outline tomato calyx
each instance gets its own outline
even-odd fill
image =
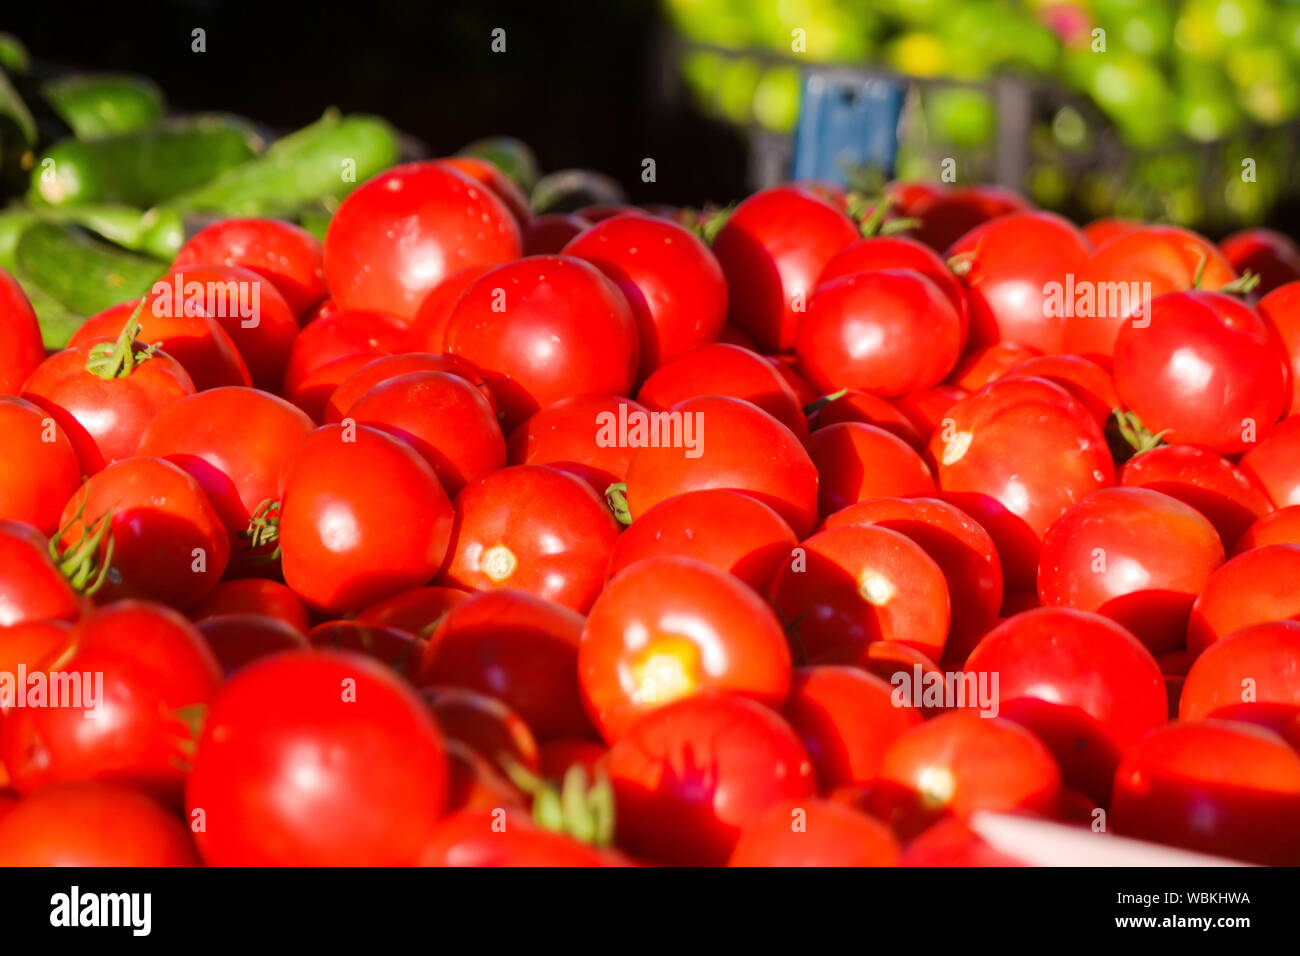
[[[721,207],[708,203],[700,209],[683,209],[678,223],[711,247],[714,240],[735,210],[736,203]]]
[[[956,276],[961,277],[969,274],[974,265],[975,254],[972,250],[954,255],[947,260],[947,264],[950,269]]]
[[[1169,430],[1152,433],[1133,412],[1117,408],[1113,410],[1106,426],[1105,433],[1113,455],[1118,463],[1164,444],[1163,438]]]
[[[1257,274],[1247,270],[1239,277],[1215,291],[1225,294],[1243,296],[1249,295],[1259,284],[1262,278]]]
[[[240,537],[250,542],[250,550],[259,551],[272,544],[277,544],[270,554],[257,555],[255,559],[269,562],[280,558],[280,547],[278,546],[280,501],[275,499],[266,499],[259,504],[250,518],[248,527],[239,533]]]
[[[93,597],[103,585],[111,569],[114,545],[111,529],[112,511],[106,512],[95,521],[88,523],[82,519],[86,501],[82,501],[70,521],[52,537],[48,546],[49,553],[58,570],[77,592],[87,597]],[[60,550],[59,543],[79,522],[83,530],[75,542]],[[103,558],[99,557],[103,547]]]
[[[171,741],[178,753],[172,759],[173,766],[187,773],[198,748],[198,741],[208,710],[207,704],[197,703],[176,708],[172,712],[173,717],[184,727],[183,733],[178,733]]]
[[[893,205],[893,199],[888,196],[874,196],[855,191],[848,194],[846,214],[858,225],[860,233],[864,238],[887,237],[920,225],[920,220],[915,218],[885,219]]]
[[[598,771],[590,781],[584,766],[576,763],[569,767],[558,787],[534,774],[508,755],[503,754],[499,759],[512,783],[532,799],[532,814],[535,823],[543,829],[562,834],[588,846],[605,847],[612,845],[614,834],[614,797],[612,785],[606,775]]]
[[[104,379],[127,378],[136,367],[153,356],[158,350],[158,344],[141,344],[136,341],[140,333],[139,317],[145,302],[143,297],[114,342],[101,342],[91,347],[85,367],[88,372]]]
[[[627,499],[627,482],[619,482],[610,485],[605,492],[605,501],[616,519],[623,525],[631,525],[632,519]]]
[[[810,416],[818,411],[822,408],[842,398],[848,394],[849,389],[843,388],[837,391],[827,394],[811,402],[803,407],[803,412],[806,416]]]

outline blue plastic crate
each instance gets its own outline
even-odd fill
[[[904,83],[884,77],[863,77],[828,71],[811,70],[805,76],[800,114],[794,137],[793,178],[825,180],[846,186],[850,170],[865,166],[880,170],[886,178],[892,177],[899,146],[899,125],[907,89]]]

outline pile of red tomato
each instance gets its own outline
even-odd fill
[[[365,183],[340,205],[323,243],[286,222],[228,219],[196,233],[171,266],[181,283],[259,290],[257,321],[208,304],[168,309],[159,292],[92,317],[63,350],[48,355],[18,284],[0,272],[0,674],[102,676],[99,715],[7,697],[0,715],[0,864],[849,865],[1017,863],[967,826],[976,810],[1013,812],[1245,861],[1300,864],[1300,415],[1300,253],[1279,235],[1253,230],[1220,245],[1178,228],[1106,220],[1082,229],[995,189],[897,184],[865,237],[853,197],[817,182],[769,189],[743,201],[705,243],[675,210],[610,206],[533,217],[515,186],[485,161],[453,160],[404,164]],[[697,446],[601,437],[599,422],[668,412],[697,423]],[[1126,310],[1051,307],[1048,288],[1067,279],[1075,289],[1147,282],[1152,301]],[[910,680],[995,677],[994,703],[899,694]]]

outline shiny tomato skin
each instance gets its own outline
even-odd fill
[[[1144,225],[1112,239],[1099,246],[1081,270],[1075,284],[1077,289],[1090,288],[1098,301],[1104,288],[1107,292],[1107,305],[1102,309],[1097,301],[1090,316],[1077,309],[1065,323],[1065,350],[1076,354],[1107,357],[1114,354],[1117,335],[1122,327],[1132,324],[1128,319],[1142,317],[1145,303],[1167,293],[1194,289],[1215,290],[1234,280],[1235,274],[1230,264],[1210,242],[1199,235],[1178,227]],[[1117,309],[1110,309],[1109,291],[1113,288],[1138,291],[1136,298],[1130,294],[1129,309],[1123,309],[1123,299],[1116,299]],[[1201,272],[1199,285],[1194,285],[1199,268]]]
[[[460,173],[436,162],[415,162],[397,166],[361,185],[342,202],[332,218],[323,245],[324,278],[333,297],[344,309],[376,309],[390,312],[409,322],[423,298],[445,277],[474,264],[499,264],[518,257],[522,248],[518,225],[504,203],[489,189]]]
[[[669,411],[682,415],[682,439],[686,439],[686,422],[698,423],[692,439],[697,447],[640,447],[633,456],[627,474],[627,502],[634,519],[659,502],[684,492],[709,488],[725,488],[745,492],[774,508],[800,537],[810,532],[817,518],[817,470],[797,437],[776,419],[749,402],[721,396],[704,396],[683,401]]]
[[[1165,442],[1197,444],[1225,454],[1243,452],[1255,441],[1265,438],[1291,405],[1290,364],[1278,333],[1250,307],[1227,295],[1209,292],[1169,293],[1151,302],[1149,325],[1126,324],[1120,331],[1115,342],[1115,383],[1120,397],[1151,432],[1164,432]]]
[[[415,862],[445,803],[448,769],[441,733],[416,694],[386,667],[359,655],[344,652],[290,651],[253,663],[230,680],[212,703],[186,785],[187,813],[203,810],[207,828],[195,834],[201,855],[209,865],[401,865]],[[294,699],[293,707],[283,705],[286,693]]]
[[[0,866],[43,867],[169,867],[197,865],[199,861],[186,827],[169,811],[147,795],[129,787],[106,783],[75,783],[49,787],[21,801],[9,813],[0,815]]]
[[[455,588],[431,586],[410,589],[381,600],[359,612],[356,617],[357,621],[382,626],[399,628],[424,639],[429,638],[443,618],[455,606],[469,597],[469,593]]]
[[[45,350],[37,317],[18,281],[6,271],[0,267],[0,394],[18,394],[24,382],[45,358]]]
[[[913,540],[887,528],[864,525],[845,525],[822,530],[802,542],[799,553],[781,567],[771,587],[770,598],[791,637],[792,643],[807,663],[860,664],[870,644],[879,641],[899,641],[938,661],[950,626],[950,605],[946,582],[938,565]]]
[[[999,377],[1038,377],[1054,383],[1065,389],[1090,412],[1099,425],[1104,428],[1113,411],[1121,406],[1111,374],[1097,362],[1075,355],[1060,354],[1036,356],[1014,366]]]
[[[67,435],[52,417],[36,405],[15,395],[0,394],[0,433],[5,436],[7,466],[0,469],[0,519],[26,522],[48,536],[57,530],[63,505],[81,482],[81,469],[76,452]]]
[[[447,323],[445,352],[468,360],[484,372],[502,410],[504,427],[510,430],[536,411],[568,397],[591,394],[629,394],[638,368],[638,334],[632,310],[618,286],[588,262],[567,256],[536,256],[501,266],[479,277],[458,300]]]
[[[433,686],[421,689],[420,694],[447,739],[463,742],[496,769],[497,773],[507,773],[512,762],[534,773],[541,769],[541,761],[537,742],[523,719],[501,700],[490,695],[466,688]]]
[[[506,812],[505,818],[496,809],[468,809],[453,813],[440,820],[420,856],[420,865],[442,867],[586,867],[616,865],[616,857],[556,832],[540,828],[534,824],[529,813],[524,809],[504,808]]]
[[[728,859],[743,828],[757,823],[773,806],[784,801],[810,798],[816,789],[812,765],[796,734],[777,713],[752,700],[718,691],[689,696],[645,714],[610,751],[607,766],[616,797],[615,816],[618,844],[631,852],[674,865],[720,865]]]
[[[772,415],[802,440],[808,435],[808,425],[800,401],[776,367],[765,358],[739,346],[723,343],[709,343],[692,348],[664,362],[645,380],[637,394],[637,400],[650,411],[665,411],[680,402],[690,398],[713,395],[727,396],[748,401]]]
[[[78,707],[21,708],[8,712],[0,723],[0,742],[13,787],[24,794],[54,783],[95,780],[139,786],[170,803],[178,800],[184,783],[187,757],[192,750],[195,713],[214,696],[222,679],[217,661],[198,631],[175,611],[148,602],[122,601],[92,612],[75,625],[54,668],[61,673],[102,674],[102,692],[92,706],[99,708],[99,717],[89,720]]]
[[[307,633],[307,641],[312,647],[337,651],[354,652],[381,662],[408,679],[413,676],[423,655],[425,640],[403,629],[347,619],[320,622]]]
[[[526,591],[585,613],[600,591],[610,554],[620,529],[602,499],[584,482],[570,474],[546,466],[520,465],[497,470],[468,485],[455,500],[456,520],[449,559],[439,578],[442,583],[470,590],[508,588]]]
[[[922,711],[911,706],[896,706],[893,700],[894,689],[880,677],[855,667],[827,665],[796,668],[790,693],[782,712],[800,738],[813,763],[821,791],[827,793],[844,786],[868,787],[875,779],[886,750],[899,735],[922,721]]]
[[[939,567],[947,583],[951,604],[951,624],[943,655],[944,661],[960,666],[975,643],[994,623],[1003,599],[1003,579],[1000,561],[993,540],[978,522],[951,504],[932,497],[884,498],[856,503],[827,517],[822,528],[851,524],[878,525],[900,533],[917,543]]]
[[[1213,574],[1193,606],[1188,626],[1187,649],[1193,656],[1198,655],[1215,642],[1248,626],[1273,620],[1300,619],[1300,593],[1294,585],[1300,572],[1300,545],[1280,544],[1254,549],[1230,559]]]
[[[574,475],[587,482],[599,494],[603,495],[610,485],[624,480],[635,449],[626,443],[603,441],[597,424],[604,420],[616,421],[621,414],[631,418],[649,413],[647,408],[635,401],[615,395],[586,395],[562,400],[535,413],[517,427],[507,439],[507,458],[511,465],[546,465]]]
[[[366,354],[373,358],[390,354],[415,351],[419,342],[395,315],[381,311],[344,309],[309,323],[294,340],[286,367],[284,379],[284,395],[292,400],[295,392],[302,390],[305,382],[338,360]]]
[[[1110,240],[1142,228],[1142,223],[1135,220],[1113,217],[1105,217],[1094,220],[1082,227],[1081,231],[1095,249],[1100,247]]]
[[[1012,369],[1041,354],[1038,349],[1016,342],[1004,340],[990,345],[968,349],[946,380],[948,384],[970,392],[975,391],[1007,374]]]
[[[195,604],[213,590],[228,565],[232,544],[220,516],[197,481],[178,466],[157,457],[132,457],[115,462],[89,478],[65,505],[61,523],[68,529],[59,541],[64,548],[74,547],[104,515],[110,515],[111,567],[96,598],[101,601],[130,597],[152,599],[183,610]],[[99,546],[100,560],[108,564],[110,544],[106,537]]]
[[[1071,607],[1108,616],[1127,628],[1155,654],[1183,648],[1191,606],[1224,558],[1224,548],[1213,526],[1197,510],[1173,498],[1144,488],[1104,488],[1080,502],[1050,526],[1044,538],[1038,573],[1038,590],[1043,606]]]
[[[797,332],[795,347],[801,373],[816,387],[828,393],[841,388],[855,388],[889,397],[937,385],[954,368],[962,350],[962,331],[958,314],[939,286],[921,274],[907,270],[886,270],[846,276],[819,284],[810,299]]]
[[[1212,644],[1193,662],[1186,676],[1179,705],[1179,717],[1184,720],[1219,718],[1259,724],[1282,733],[1300,712],[1300,622],[1288,620],[1256,624],[1235,632]]]
[[[1273,505],[1279,508],[1300,504],[1300,417],[1291,417],[1282,421],[1270,435],[1246,451],[1240,460],[1240,470],[1262,488]]]
[[[204,227],[187,240],[177,253],[172,265],[173,271],[206,265],[238,266],[251,270],[271,282],[288,304],[295,316],[301,316],[327,296],[323,270],[323,245],[318,239],[299,226],[278,220],[251,218],[231,218],[221,220]]]
[[[1168,712],[1163,678],[1154,657],[1132,634],[1108,618],[1067,608],[1043,608],[1026,611],[1002,622],[978,644],[966,662],[966,673],[997,675],[999,715],[1029,728],[1055,755],[1067,784],[1106,804],[1118,760],[1133,749],[1146,733],[1164,723]]]
[[[846,422],[856,422],[875,426],[896,436],[915,449],[920,450],[925,447],[926,442],[909,416],[885,399],[867,392],[850,389],[829,401],[818,405],[808,416],[809,427],[814,431],[833,425]]]
[[[727,284],[717,258],[701,240],[677,224],[641,215],[608,217],[583,232],[566,246],[562,254],[589,261],[617,284],[631,306],[639,332],[639,379],[643,379],[665,362],[703,343],[715,341],[727,316]]]
[[[964,820],[947,816],[929,827],[908,844],[899,862],[899,866],[914,867],[1020,867],[1028,864],[995,849],[969,827]]]
[[[764,594],[779,566],[789,558],[798,541],[788,524],[771,508],[757,499],[740,492],[721,489],[705,489],[681,494],[665,500],[646,511],[619,536],[612,550],[608,572],[612,577],[635,562],[651,557],[678,556],[694,558],[737,577],[759,592]]]
[[[907,418],[922,438],[922,448],[942,422],[948,410],[960,400],[970,394],[968,389],[950,385],[940,385],[933,388],[907,394],[894,399],[892,405]],[[883,427],[888,427],[879,422],[868,422]]]
[[[1300,544],[1300,505],[1291,505],[1271,512],[1250,525],[1232,547],[1230,554],[1235,556],[1258,547],[1274,544]]]
[[[1292,396],[1288,414],[1295,416],[1300,411],[1300,281],[1289,281],[1263,296],[1256,305],[1258,311],[1278,332],[1288,355],[1291,371]]]
[[[45,669],[58,660],[68,647],[72,622],[64,619],[44,618],[32,618],[7,625],[0,625],[0,672],[16,674],[20,665],[25,667],[29,673]],[[4,694],[0,696],[0,711],[10,708],[18,702],[9,696],[9,688],[5,688]],[[8,776],[0,769],[0,794],[7,788]]]
[[[937,190],[929,196],[918,195],[910,202],[905,202],[903,208],[911,207],[904,215],[920,220],[920,225],[913,230],[915,238],[941,253],[962,237],[986,222],[1012,214],[1030,212],[1032,207],[1018,194],[999,187],[980,185]]]
[[[1059,387],[1039,378],[1018,378],[994,382],[953,406],[929,442],[941,498],[964,509],[988,531],[997,545],[1008,591],[1027,590],[1033,588],[1042,536],[1053,521],[1088,494],[1114,483],[1114,464],[1100,428],[1083,407]]]
[[[469,362],[450,356],[416,352],[375,357],[344,380],[329,397],[323,415],[323,424],[339,423],[360,397],[373,388],[393,378],[412,372],[437,371],[460,376],[473,385],[489,404],[496,416],[495,400],[482,373]]]
[[[1248,271],[1261,279],[1255,291],[1259,295],[1266,295],[1281,285],[1300,280],[1300,247],[1288,236],[1270,229],[1257,228],[1242,230],[1220,240],[1219,249],[1236,272],[1243,275]]]
[[[464,687],[499,698],[520,715],[540,742],[556,737],[594,737],[582,700],[577,671],[578,650],[584,618],[573,610],[522,591],[495,590],[474,593],[448,611],[430,638],[414,683],[419,687],[438,686]]]
[[[283,397],[301,409],[315,422],[325,424],[326,409],[330,397],[347,379],[360,371],[380,353],[360,352],[330,361],[320,367],[314,368],[290,387],[283,388]]]
[[[263,578],[245,578],[219,582],[207,596],[187,612],[191,619],[197,622],[209,617],[232,614],[253,614],[277,618],[303,635],[310,627],[307,610],[299,598],[282,583]]]
[[[523,254],[527,256],[535,255],[558,254],[573,240],[592,225],[589,221],[575,214],[544,214],[533,217],[523,234]]]
[[[396,437],[413,447],[432,467],[448,495],[454,496],[465,486],[504,466],[506,461],[505,441],[492,406],[473,385],[461,376],[441,371],[415,371],[396,376],[373,387],[350,406],[347,419]]]
[[[727,865],[732,867],[885,866],[895,865],[901,852],[897,841],[884,824],[864,813],[831,801],[814,799],[776,805],[758,822],[743,829]]]
[[[1091,252],[1090,244],[1079,230],[1061,217],[1047,212],[1023,212],[1000,217],[967,232],[947,251],[948,258],[959,257],[967,266],[961,276],[970,300],[970,341],[976,345],[1008,340],[1027,345],[1049,355],[1064,351],[1065,315],[1057,314],[1050,294],[1054,284],[1064,285],[1067,276],[1081,271]]]
[[[47,539],[35,528],[28,524],[7,519],[0,519],[0,628],[26,622],[52,619],[74,621],[86,610],[86,601],[76,592],[51,559]]]
[[[516,221],[522,234],[533,217],[528,198],[516,183],[502,172],[500,168],[490,161],[471,156],[453,156],[435,160],[437,164],[450,168],[485,186],[502,201]]]
[[[442,565],[450,542],[454,510],[432,468],[417,452],[397,439],[368,427],[329,425],[316,430],[299,448],[296,459],[284,476],[279,523],[279,538],[285,582],[310,606],[333,613],[353,611],[405,589],[427,583]]]
[[[753,339],[766,353],[792,350],[803,309],[828,261],[860,235],[849,217],[802,188],[787,186],[764,190],[749,197],[735,209],[716,237],[712,248],[726,277],[728,288],[728,321]]]
[[[1116,774],[1111,821],[1116,833],[1208,854],[1270,865],[1295,865],[1300,862],[1300,756],[1273,732],[1233,720],[1176,721],[1148,736],[1121,764]]]
[[[641,715],[677,700],[709,689],[721,689],[779,709],[790,688],[791,658],[780,623],[758,593],[728,574],[691,558],[654,557],[633,564],[610,580],[592,607],[583,630],[578,657],[579,678],[588,710],[607,743],[618,741]]]
[[[185,471],[200,485],[229,534],[236,569],[246,574],[265,571],[241,536],[261,503],[280,497],[283,479],[298,450],[315,428],[306,414],[285,400],[260,390],[235,386],[212,389],[178,400],[160,411],[141,434],[138,455],[165,459]]]
[[[930,470],[920,455],[901,439],[883,429],[867,424],[848,422],[822,428],[811,435],[805,446],[819,474],[819,513],[825,517],[857,502],[890,497],[933,497],[937,492]]]
[[[446,346],[446,329],[455,306],[467,289],[480,277],[492,270],[493,266],[477,265],[465,268],[447,277],[431,290],[422,301],[411,324],[411,330],[423,348],[434,354],[443,354]]]
[[[1032,733],[1004,718],[985,718],[961,709],[929,720],[910,728],[895,739],[886,752],[869,799],[872,811],[904,838],[913,837],[944,816],[963,818],[978,810],[1053,814],[1059,803],[1061,788],[1060,774],[1050,752]]]
[[[158,352],[134,367],[126,377],[104,379],[85,369],[93,343],[55,353],[43,362],[24,383],[22,397],[50,414],[72,444],[84,474],[94,474],[108,464],[134,454],[142,431],[161,409],[180,398],[196,393],[194,383],[183,367],[166,353]]]
[[[196,627],[212,651],[226,679],[254,661],[287,650],[307,649],[309,645],[303,633],[279,618],[255,613],[223,613],[196,620]]]

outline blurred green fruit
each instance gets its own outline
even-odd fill
[[[1175,41],[1181,49],[1194,55],[1209,59],[1218,58],[1236,44],[1262,35],[1266,30],[1271,12],[1270,0],[1188,0],[1183,5],[1175,30]]]
[[[962,87],[936,88],[926,94],[924,108],[929,131],[934,140],[968,148],[990,144],[995,136],[997,119],[995,106],[990,97],[981,91]]]
[[[797,123],[801,96],[801,77],[799,69],[792,66],[775,66],[767,69],[762,75],[755,90],[753,102],[754,117],[766,129],[783,133],[792,131]]]
[[[731,122],[741,125],[749,123],[753,117],[753,103],[761,69],[757,61],[749,58],[737,58],[724,65],[717,90],[716,102],[721,114]]]

